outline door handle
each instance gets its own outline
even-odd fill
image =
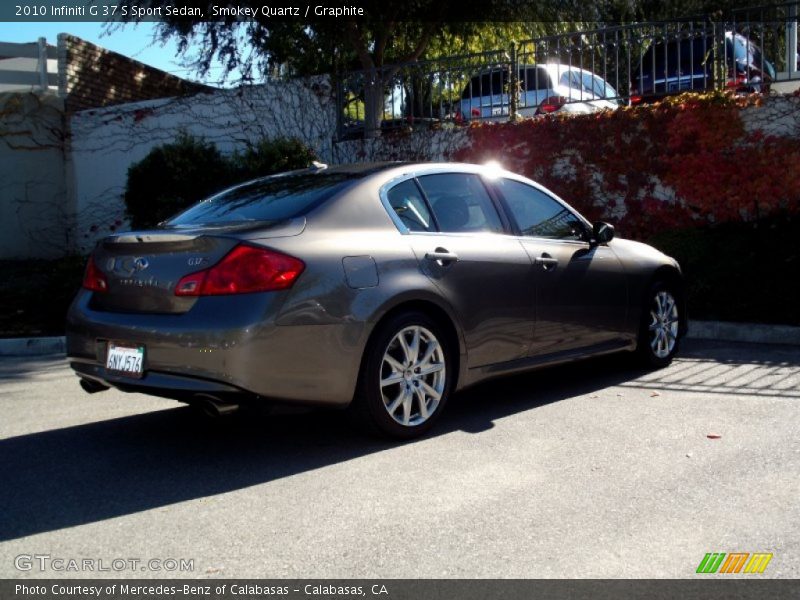
[[[457,254],[450,252],[443,248],[436,248],[433,252],[429,252],[424,255],[427,260],[433,260],[438,262],[442,264],[453,262],[457,262],[459,258]]]
[[[558,259],[557,259],[546,253],[544,253],[538,257],[534,258],[534,264],[542,266],[543,270],[548,271],[554,270],[558,264]]]

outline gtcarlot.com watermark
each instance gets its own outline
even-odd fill
[[[60,572],[194,572],[194,559],[178,558],[115,558],[60,557],[47,554],[19,554],[14,559],[14,567],[20,571]]]

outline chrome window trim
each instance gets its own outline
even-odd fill
[[[472,174],[482,178],[485,176],[486,168],[480,165],[472,165],[464,163],[455,163],[451,165],[440,165],[419,169],[396,176],[384,183],[379,189],[379,197],[384,208],[400,233],[404,235],[411,234],[426,234],[447,235],[451,233],[438,231],[422,232],[413,232],[408,229],[393,209],[388,199],[388,192],[394,187],[407,180],[429,175],[444,174]],[[509,233],[504,231],[499,233],[504,235]],[[462,235],[473,235],[467,232]],[[502,216],[498,215],[502,224]],[[491,197],[487,189],[487,195]],[[487,232],[496,234],[499,232]],[[493,208],[497,209],[492,202]]]
[[[409,230],[392,208],[388,198],[388,191],[397,185],[405,181],[426,175],[454,173],[479,175],[484,181],[484,185],[490,185],[493,180],[506,178],[532,187],[561,205],[586,226],[588,230],[592,231],[592,224],[570,205],[554,193],[532,180],[520,175],[502,169],[494,170],[482,165],[475,165],[464,163],[455,163],[451,165],[438,165],[409,171],[396,176],[385,182],[379,189],[379,198],[384,208],[399,232],[403,235],[444,235],[473,236],[477,234],[502,235],[519,239],[534,239],[577,243],[582,245],[587,242],[579,240],[562,240],[537,236],[525,236],[519,235],[514,231],[492,232],[442,232],[438,231],[418,232]],[[507,219],[512,217],[505,206],[500,206]]]

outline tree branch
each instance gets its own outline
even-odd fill
[[[364,69],[371,69],[375,68],[375,64],[368,51],[368,47],[362,31],[354,20],[346,20],[347,28],[352,35],[348,39],[359,58]]]
[[[440,24],[433,22],[428,22],[414,50],[399,61],[400,63],[413,62],[419,58],[425,50],[430,42],[434,28]]]

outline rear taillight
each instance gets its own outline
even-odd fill
[[[88,263],[87,263],[82,284],[82,287],[93,292],[108,292],[108,283],[106,277],[100,270],[95,263],[94,256],[90,256]]]
[[[301,260],[269,249],[239,244],[218,263],[210,268],[187,275],[180,280],[175,289],[175,296],[198,296],[236,294],[279,290],[291,287],[299,275],[303,272],[305,265]]]
[[[729,78],[726,83],[726,87],[731,88],[738,88],[746,84],[748,80],[746,75],[742,74],[737,74],[734,79],[729,71]]]
[[[549,114],[554,112],[562,108],[567,102],[567,98],[560,96],[550,96],[543,101],[539,106],[539,112],[543,114]]]

